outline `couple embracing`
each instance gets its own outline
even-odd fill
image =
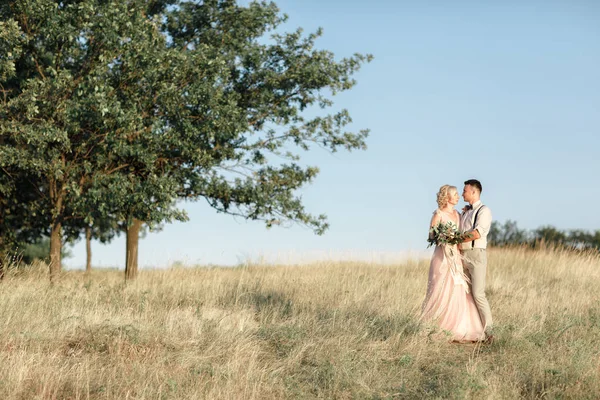
[[[493,339],[492,329],[493,323],[490,307],[485,294],[485,281],[487,265],[486,249],[487,245],[487,235],[490,230],[492,219],[491,209],[481,203],[480,196],[483,188],[478,180],[472,179],[464,182],[463,198],[468,204],[460,214],[454,207],[460,202],[457,187],[446,185],[442,186],[437,195],[438,208],[434,212],[430,226],[430,241],[436,244],[431,261],[426,296],[422,306],[422,319],[436,323],[443,330],[450,333],[452,342],[478,342],[491,343]],[[455,233],[448,236],[448,230]]]

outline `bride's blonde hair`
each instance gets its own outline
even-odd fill
[[[458,192],[456,187],[455,186],[447,185],[443,185],[439,190],[437,194],[437,203],[439,208],[443,208],[444,207],[448,204],[452,192]]]

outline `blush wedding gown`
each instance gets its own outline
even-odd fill
[[[462,259],[457,245],[437,245],[431,258],[426,296],[422,306],[421,320],[433,322],[443,330],[448,332],[450,340],[458,342],[469,342],[480,341],[485,338],[484,329],[480,316],[470,291],[468,279],[463,270]],[[441,223],[451,222],[457,227],[456,223],[449,215],[439,210],[434,211],[441,216]]]

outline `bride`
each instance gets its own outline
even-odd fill
[[[431,259],[426,296],[422,306],[421,319],[433,322],[443,330],[449,332],[451,341],[462,342],[472,342],[484,340],[485,336],[482,322],[470,291],[468,277],[464,274],[462,259],[456,244],[437,244]],[[460,218],[459,213],[454,209],[460,198],[456,187],[444,184],[437,194],[438,209],[436,209],[431,220],[430,227],[435,227],[439,224],[452,224],[453,228],[458,230]]]

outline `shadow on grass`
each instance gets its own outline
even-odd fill
[[[294,305],[293,301],[289,296],[282,292],[274,290],[266,290],[256,287],[253,288],[241,287],[239,288],[233,288],[226,294],[219,299],[219,304],[225,308],[229,308],[233,306],[239,306],[252,308],[256,313],[261,314],[271,313],[276,315],[283,319],[290,318],[294,312]]]
[[[77,328],[74,334],[66,338],[64,346],[64,351],[66,355],[71,356],[81,353],[106,354],[111,354],[121,352],[126,348],[144,346],[141,342],[140,333],[136,327],[128,324],[120,326],[108,325],[101,325]]]

